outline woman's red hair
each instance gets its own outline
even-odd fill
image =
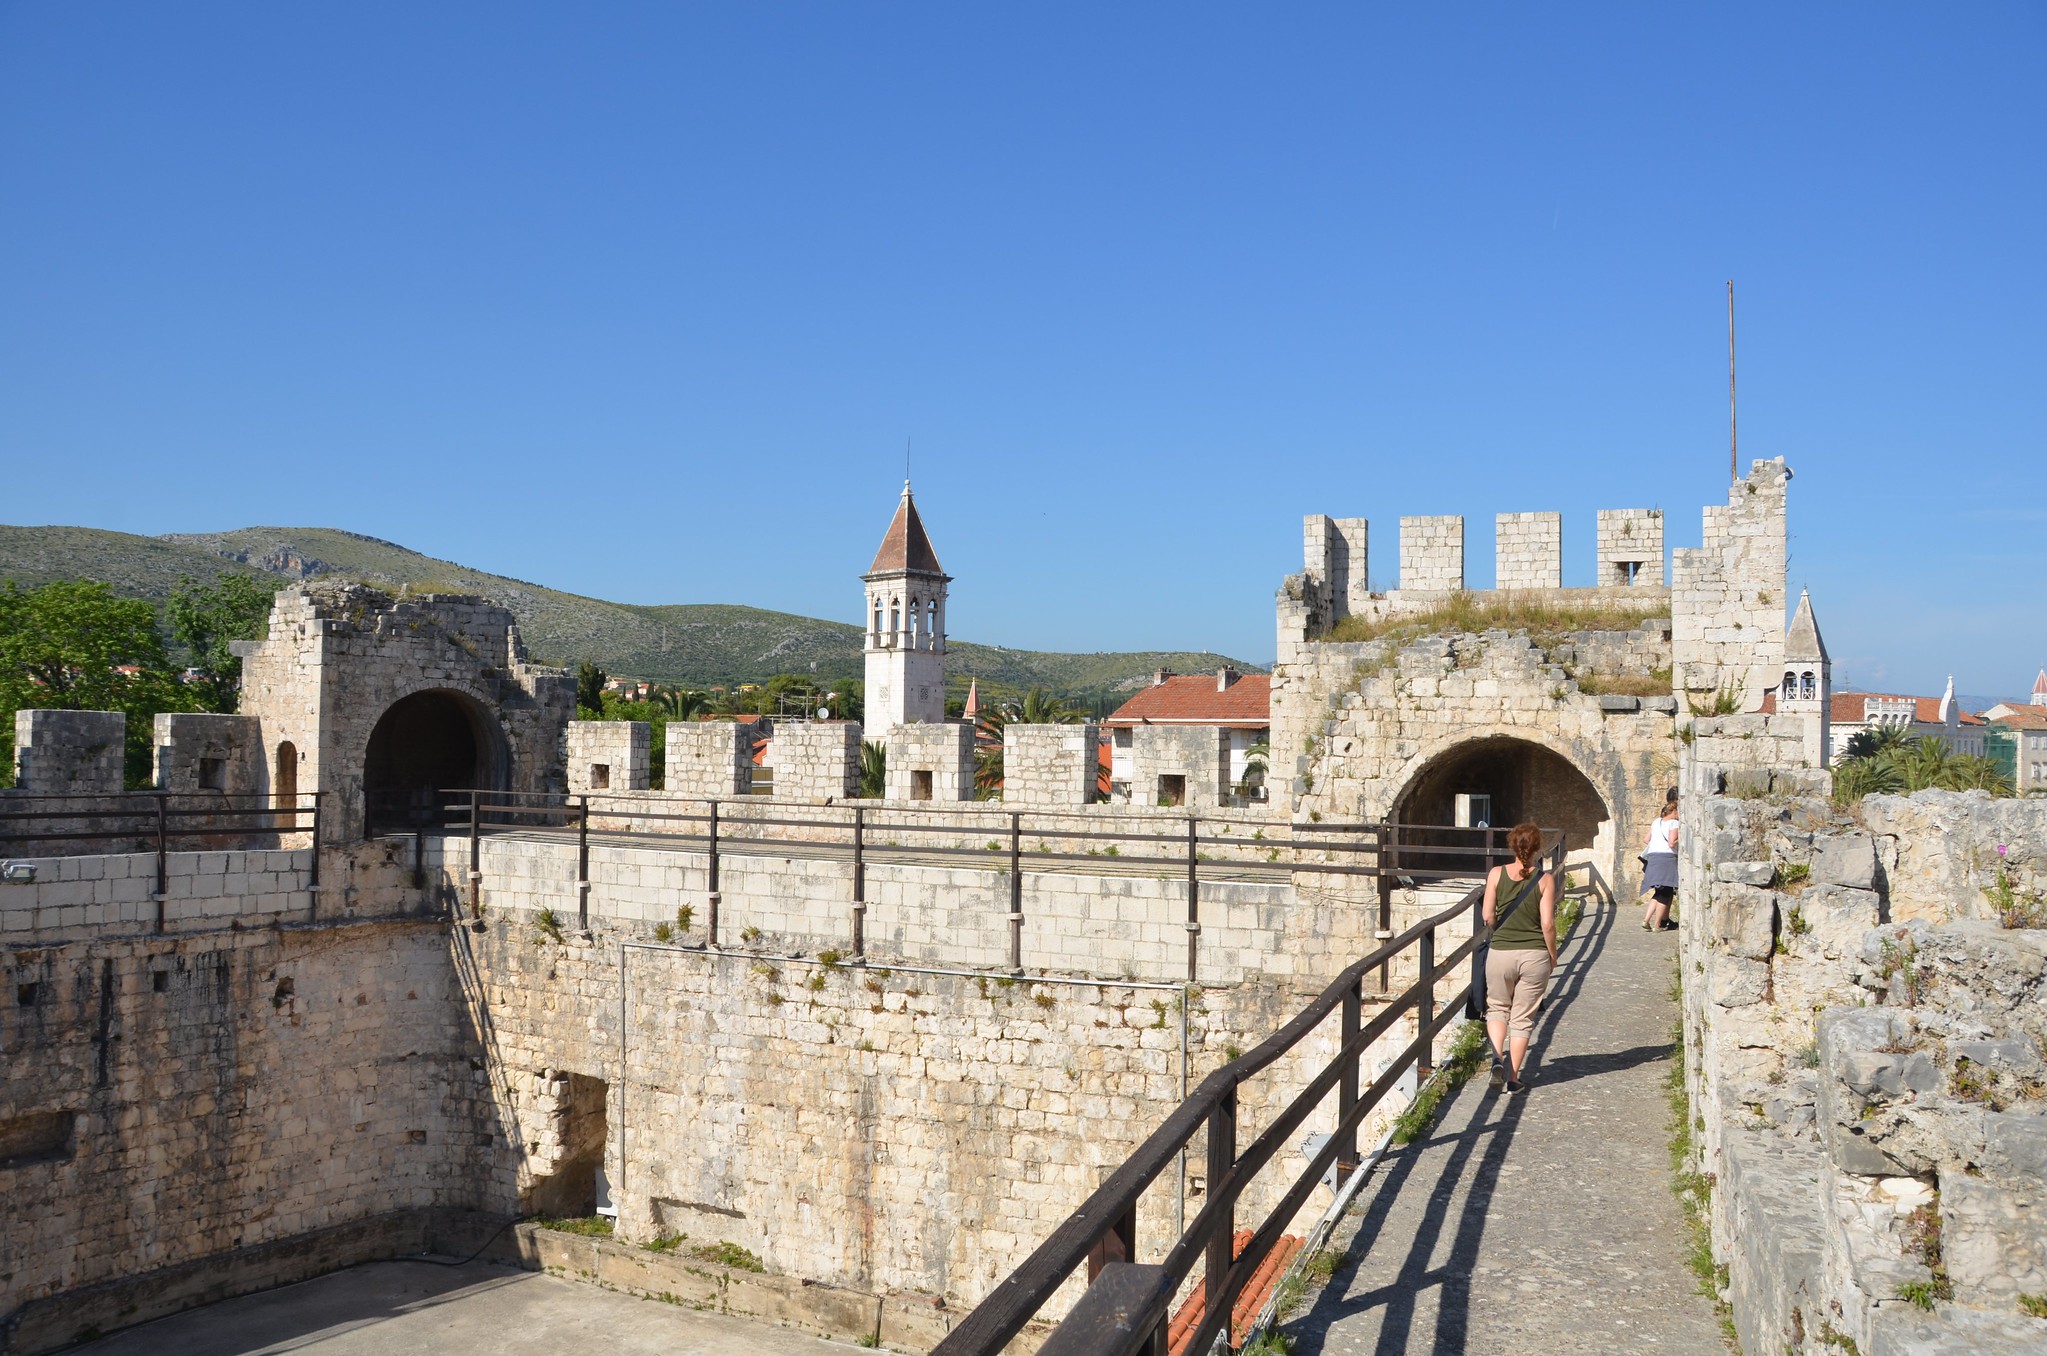
[[[1533,870],[1542,847],[1542,830],[1533,822],[1523,822],[1513,827],[1508,837],[1508,847],[1525,871]]]

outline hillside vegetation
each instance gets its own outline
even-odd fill
[[[318,576],[352,577],[379,585],[482,594],[507,605],[518,617],[529,650],[539,662],[565,664],[591,659],[610,673],[674,684],[713,685],[762,680],[775,674],[817,672],[820,677],[858,677],[862,669],[861,631],[854,625],[729,604],[630,605],[589,598],[435,559],[379,539],[330,528],[257,528],[153,538],[87,528],[0,526],[0,577],[29,587],[59,579],[101,579],[123,595],[146,599],[162,611],[180,574],[204,581],[223,571],[275,584]],[[1017,650],[953,640],[948,668],[957,678],[978,677],[985,687],[1019,689],[1042,687],[1070,693],[1133,691],[1161,666],[1185,674],[1239,662],[1209,652],[1064,653]]]

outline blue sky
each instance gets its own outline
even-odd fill
[[[0,445],[9,520],[159,532],[270,524],[341,526],[570,591],[641,602],[733,601],[857,621],[862,569],[889,517],[910,437],[919,498],[953,585],[955,635],[1035,649],[1209,648],[1268,661],[1274,588],[1298,563],[1303,512],[1371,517],[1376,579],[1391,583],[1400,513],[1467,514],[1472,584],[1490,582],[1492,514],[1541,508],[1566,514],[1566,583],[1589,583],[1596,507],[1662,506],[1674,545],[1697,544],[1700,506],[1727,492],[1724,280],[1739,286],[1743,453],[1792,461],[1792,585],[1811,587],[1842,679],[1909,690],[2023,693],[2046,656],[2047,388],[2047,11],[2036,5],[1433,7],[351,4],[0,4]]]

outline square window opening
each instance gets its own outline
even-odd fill
[[[609,789],[610,769],[608,764],[600,763],[592,763],[590,767],[589,785],[593,790]]]
[[[917,769],[910,772],[910,799],[918,801],[931,801],[933,797],[933,771],[928,769]]]
[[[200,790],[225,791],[225,760],[221,758],[211,758],[203,757],[198,760],[198,785]]]
[[[1184,805],[1186,797],[1186,776],[1182,774],[1167,774],[1159,776],[1159,787],[1158,804],[1163,807],[1176,807]]]

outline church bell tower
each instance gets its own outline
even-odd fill
[[[942,722],[945,718],[944,690],[946,577],[934,552],[906,480],[894,516],[868,572],[862,576],[865,586],[865,738],[875,738],[902,724]]]

